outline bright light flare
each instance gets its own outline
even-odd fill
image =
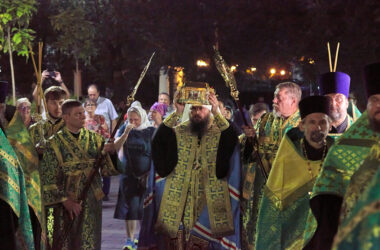
[[[286,73],[286,71],[285,70],[281,70],[280,73],[280,75],[284,76]]]
[[[269,72],[271,73],[269,74],[273,74],[272,75],[276,73],[276,69],[275,68],[271,68]]]
[[[209,65],[206,61],[199,59],[198,61],[197,59],[196,65],[199,67],[208,67]]]
[[[233,65],[232,67],[231,65],[231,71],[234,72],[237,70],[237,65]]]

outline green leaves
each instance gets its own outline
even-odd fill
[[[34,38],[33,34],[35,33],[33,30],[28,28],[30,20],[32,16],[36,11],[37,4],[35,0],[1,0],[0,7],[0,51],[3,51],[5,53],[9,52],[7,41],[8,34],[11,38],[11,43],[12,51],[16,51],[18,55],[24,56],[28,56],[28,48],[27,46]],[[10,29],[10,33],[7,32],[8,28]]]
[[[16,46],[17,45],[20,43],[21,43],[22,39],[21,37],[21,33],[18,33],[14,34],[14,35],[12,39]]]
[[[97,50],[94,43],[95,33],[95,28],[94,24],[90,21],[86,19],[86,11],[81,7],[77,7],[71,6],[62,12],[56,15],[51,17],[51,23],[54,29],[58,34],[57,40],[54,45],[63,53],[69,56],[75,57],[75,60],[81,59],[86,65],[90,64],[91,58],[97,55]]]
[[[3,24],[7,24],[8,22],[12,20],[12,15],[8,13],[4,13],[0,15],[0,19]]]

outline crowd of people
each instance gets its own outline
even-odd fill
[[[274,89],[273,110],[261,100],[242,113],[233,105],[219,100],[214,90],[199,83],[191,95],[186,95],[186,84],[175,93],[172,103],[168,93],[161,93],[147,111],[139,101],[134,101],[123,117],[118,114],[111,100],[101,96],[98,88],[94,83],[87,87],[87,98],[82,102],[69,97],[70,93],[63,81],[60,73],[44,71],[42,75],[42,91],[36,87],[31,101],[24,97],[17,100],[14,106],[5,104],[9,84],[0,81],[0,220],[1,249],[101,249],[102,201],[109,200],[110,176],[119,175],[119,188],[114,218],[125,221],[126,237],[124,249],[376,249],[380,249],[380,198],[380,63],[373,63],[364,68],[367,97],[367,106],[363,115],[350,100],[350,76],[342,72],[328,72],[318,77],[319,95],[303,97],[300,86],[293,82],[282,82]],[[32,103],[41,101],[41,115],[32,115]],[[123,119],[122,125],[117,127],[118,119]],[[112,132],[117,129],[116,136],[112,137]],[[248,124],[242,122],[246,116]]]

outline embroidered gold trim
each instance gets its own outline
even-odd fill
[[[305,195],[312,190],[316,178],[314,178],[314,179],[306,183],[302,186],[300,187],[285,198],[282,200],[277,197],[265,184],[264,188],[264,192],[267,197],[272,201],[279,210],[283,210],[285,209],[295,201]]]
[[[17,193],[20,193],[20,189],[19,185],[15,182],[14,181],[13,179],[6,174],[2,172],[0,172],[0,178],[2,179],[14,188]]]
[[[49,185],[44,185],[43,189],[45,190],[43,191],[49,191],[58,189],[58,188],[56,184],[51,184]]]
[[[172,128],[175,126],[179,118],[179,117],[176,112],[174,112],[168,116],[163,122],[167,127]]]
[[[190,183],[190,176],[193,175],[194,161],[200,158],[195,159],[198,146],[198,140],[197,136],[192,135],[188,127],[188,121],[177,126],[176,131],[178,154],[178,161],[177,165],[171,174],[167,177],[157,221],[155,226],[155,230],[172,238],[176,236],[185,211],[185,205],[192,207],[196,204],[187,204],[187,194],[191,184],[193,187],[197,183]],[[220,237],[232,234],[234,230],[228,186],[226,179],[218,180],[215,175],[216,156],[220,134],[220,130],[214,122],[207,133],[202,139],[200,153],[201,165],[203,176],[209,176],[204,180],[205,192],[212,235],[215,237]],[[193,199],[189,199],[189,203],[193,202]],[[194,222],[198,219],[194,217]],[[187,218],[190,219],[190,227],[191,225],[191,218]]]
[[[0,149],[0,156],[4,158],[10,163],[11,163],[11,165],[17,169],[18,169],[18,160],[12,156],[10,155],[2,149]]]
[[[32,164],[36,166],[39,164],[38,158],[30,152],[28,148],[23,145],[19,142],[13,139],[8,138],[9,141],[13,147],[17,148],[20,153],[24,155],[27,160]]]
[[[349,223],[345,225],[340,227],[340,231],[339,229],[336,236],[335,236],[333,245],[332,249],[335,249],[340,242],[365,218],[372,214],[380,211],[380,200],[378,200],[366,206],[356,215],[351,219]]]

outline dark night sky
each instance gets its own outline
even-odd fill
[[[201,1],[187,0],[150,0],[131,1],[112,0],[108,1],[85,1],[86,18],[94,25],[96,32],[94,43],[98,53],[91,61],[91,65],[82,65],[84,86],[91,82],[97,82],[114,90],[118,99],[125,95],[125,86],[131,87],[136,81],[144,65],[152,52],[157,50],[157,55],[143,84],[149,86],[158,83],[158,71],[162,65],[185,66],[186,77],[192,81],[198,73],[195,63],[198,58],[212,59],[212,47],[217,41],[221,53],[229,64],[239,64],[238,71],[239,86],[244,90],[257,81],[266,80],[270,66],[289,70],[295,66],[302,67],[304,83],[315,82],[316,76],[329,70],[326,42],[330,41],[334,53],[337,41],[341,43],[337,70],[350,74],[352,78],[352,87],[357,94],[362,95],[362,69],[365,64],[380,60],[379,32],[380,22],[380,2],[375,0],[354,1],[350,0],[292,0],[288,1],[264,0],[255,1],[251,0],[205,0]],[[49,17],[68,9],[72,1],[40,0],[38,11],[30,25],[37,33],[36,40],[44,40],[45,48],[50,45],[53,49],[59,34],[51,28]],[[16,58],[16,78],[20,93],[27,91],[31,80],[32,68],[30,60],[26,64],[24,58]],[[44,50],[44,61],[54,60],[69,86],[72,81],[73,59],[57,52],[53,58]],[[207,72],[207,79],[213,81],[217,85],[224,85],[213,66]],[[251,66],[258,68],[253,77],[244,77],[244,70]],[[147,97],[147,102],[156,95],[148,87],[141,98]],[[9,56],[1,56],[1,65],[7,64]],[[310,66],[306,63],[308,58],[312,58],[316,64]],[[307,59],[302,63],[301,58]]]

